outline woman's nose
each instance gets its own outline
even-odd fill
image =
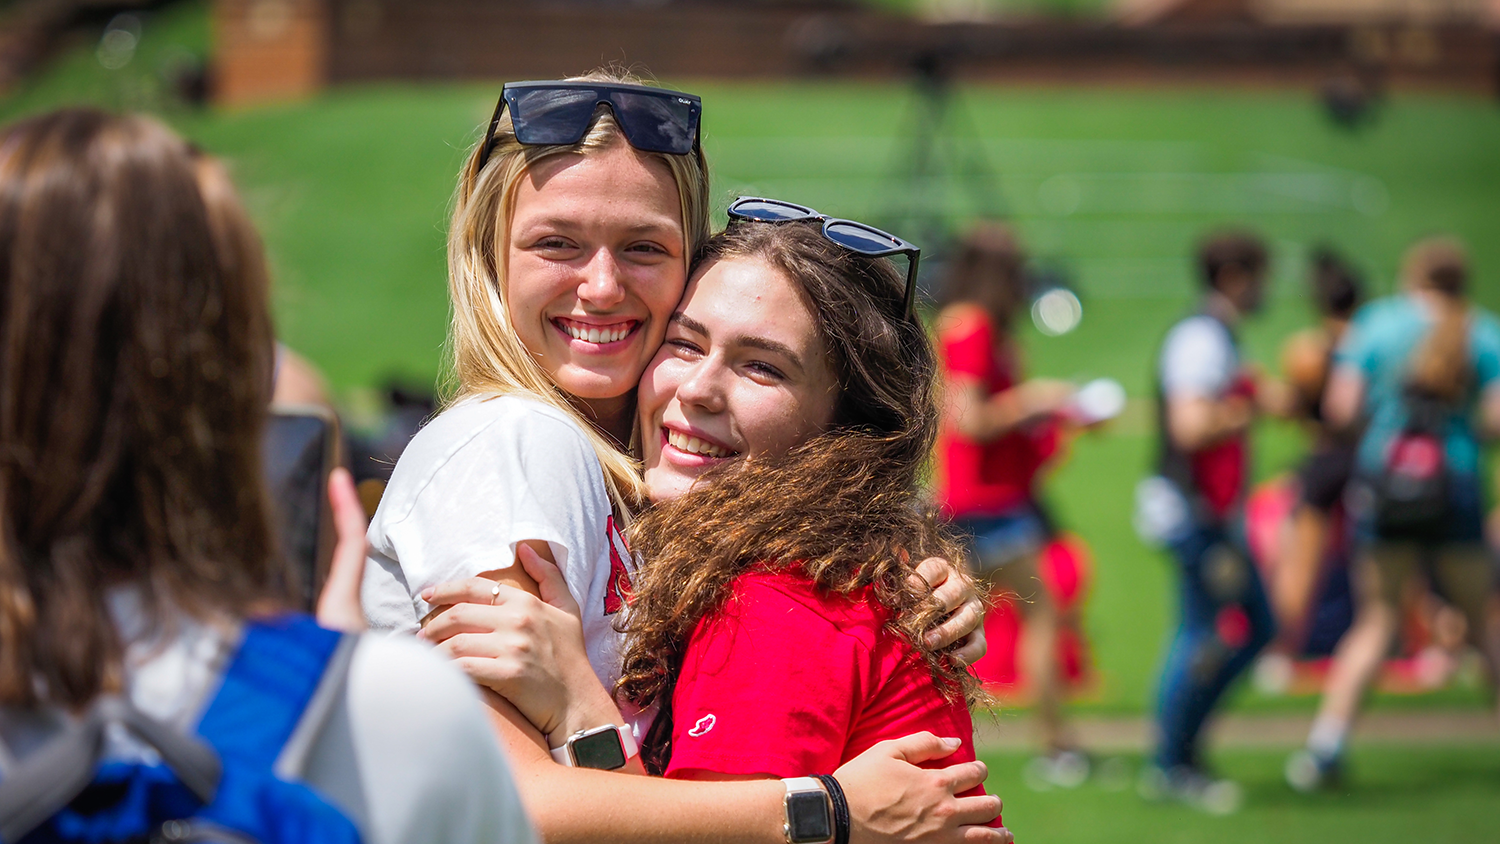
[[[707,357],[694,364],[691,372],[679,385],[676,392],[679,403],[696,407],[705,412],[716,413],[721,411],[725,408],[724,368],[711,357]]]
[[[595,252],[584,269],[584,278],[578,287],[578,295],[580,299],[594,308],[607,309],[618,305],[625,297],[625,289],[619,266],[609,249],[600,249]]]

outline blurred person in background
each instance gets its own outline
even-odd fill
[[[543,644],[581,633],[589,660],[560,686],[522,683],[506,687],[516,697],[556,690],[582,699],[522,701],[529,711],[563,713],[566,718],[534,725],[506,698],[487,694],[496,727],[513,756],[531,815],[548,841],[780,840],[787,789],[780,782],[689,783],[613,775],[614,768],[642,769],[631,751],[649,727],[653,713],[620,712],[608,693],[619,677],[622,638],[616,621],[626,609],[634,561],[620,534],[642,502],[639,470],[631,450],[637,384],[662,342],[685,287],[691,255],[708,235],[708,170],[700,142],[697,97],[642,85],[626,74],[598,71],[577,79],[507,84],[483,139],[472,150],[461,173],[449,233],[450,346],[456,395],[404,450],[372,522],[362,600],[372,628],[411,634],[438,615],[465,618],[471,632],[444,646],[481,686],[492,663],[530,656],[492,647],[493,615],[515,610],[546,629]],[[929,771],[906,764],[952,753],[935,735],[920,734],[873,748],[839,769],[857,835],[891,841],[917,838],[1001,840],[1002,831],[960,826],[987,822],[999,812],[996,798],[953,796],[984,779],[982,762]],[[558,566],[582,620],[541,603],[535,576],[523,566],[522,548]],[[445,608],[425,600],[444,583],[478,576],[495,582],[478,601]],[[581,734],[616,738],[610,764],[573,764]],[[980,621],[977,607],[947,626],[960,638]],[[954,609],[968,600],[964,578],[953,578]],[[600,812],[601,802],[631,811]]]
[[[1041,467],[1055,449],[1056,419],[1074,396],[1074,386],[1064,381],[1023,378],[1020,348],[1014,334],[1016,322],[1029,308],[1024,255],[1010,228],[997,222],[979,223],[964,236],[947,269],[935,324],[945,386],[944,416],[936,446],[934,493],[938,505],[966,540],[969,564],[995,596],[1012,593],[1025,620],[1022,665],[1033,690],[1045,755],[1030,768],[1044,783],[1073,787],[1088,776],[1089,760],[1076,748],[1062,718],[1057,646],[1059,615],[1054,600],[1039,578],[1039,554],[1054,532],[1037,499],[1036,480]]]
[[[1167,516],[1153,529],[1175,563],[1180,599],[1178,628],[1164,659],[1157,703],[1157,750],[1139,785],[1144,796],[1177,800],[1217,814],[1237,810],[1241,797],[1237,784],[1216,778],[1206,769],[1199,742],[1204,725],[1228,687],[1273,636],[1274,624],[1263,584],[1243,545],[1240,518],[1249,475],[1249,430],[1266,397],[1241,359],[1234,328],[1261,308],[1267,271],[1267,251],[1259,237],[1243,232],[1226,232],[1207,237],[1197,251],[1197,269],[1203,292],[1196,312],[1176,323],[1166,334],[1157,363],[1159,436],[1158,475],[1141,486],[1156,501],[1141,504]]]
[[[1500,661],[1494,637],[1487,635],[1487,610],[1495,585],[1494,563],[1484,543],[1479,440],[1500,435],[1500,322],[1468,300],[1469,263],[1461,244],[1449,238],[1432,238],[1415,244],[1403,259],[1400,294],[1373,303],[1360,310],[1338,350],[1324,401],[1324,415],[1329,425],[1349,428],[1365,422],[1357,449],[1352,516],[1356,519],[1355,619],[1336,649],[1320,707],[1305,748],[1289,758],[1285,772],[1291,786],[1307,791],[1338,781],[1348,736],[1363,698],[1397,634],[1403,588],[1420,571],[1426,573],[1441,595],[1464,613],[1469,641],[1481,650],[1493,693]]]
[[[236,240],[204,202],[189,145],[154,120],[67,109],[24,121],[0,132],[0,539],[0,724],[5,764],[0,786],[30,787],[58,770],[52,749],[74,746],[74,717],[108,726],[96,748],[101,789],[43,819],[38,834],[106,840],[132,823],[155,826],[188,815],[258,840],[281,841],[289,829],[317,830],[322,840],[388,842],[534,841],[518,795],[469,682],[415,643],[373,637],[347,638],[288,611],[288,571],[276,551],[260,458],[274,353],[264,265],[253,238]],[[357,569],[363,557],[363,518],[346,473],[329,483],[341,539],[336,570]],[[162,780],[161,759],[185,744],[212,754],[226,774],[195,802],[180,793],[193,778]],[[153,792],[153,801],[117,798],[122,781]]]
[[[1363,284],[1356,271],[1330,249],[1320,248],[1312,254],[1311,296],[1320,324],[1292,335],[1282,346],[1282,368],[1293,393],[1293,416],[1304,421],[1312,434],[1312,447],[1297,470],[1297,499],[1289,524],[1283,535],[1272,584],[1272,602],[1278,618],[1282,649],[1293,655],[1299,650],[1324,559],[1334,538],[1330,532],[1354,466],[1356,438],[1349,431],[1326,424],[1322,411],[1324,395],[1333,365],[1334,352],[1363,296]]]

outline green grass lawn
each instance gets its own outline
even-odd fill
[[[1244,808],[1230,817],[1212,817],[1178,805],[1144,803],[1135,793],[1132,785],[1111,791],[1091,781],[1077,790],[1036,792],[1022,785],[1021,772],[1027,758],[1019,755],[985,755],[991,771],[986,788],[1005,798],[1004,819],[1020,844],[1090,844],[1094,842],[1250,842],[1273,841],[1277,844],[1325,844],[1379,841],[1427,841],[1463,844],[1500,841],[1500,812],[1496,811],[1496,796],[1500,791],[1500,756],[1493,745],[1474,747],[1367,747],[1351,752],[1349,785],[1337,792],[1304,796],[1291,791],[1281,780],[1284,751],[1232,750],[1217,754],[1221,772],[1238,780],[1245,789]],[[1124,757],[1130,771],[1140,767],[1140,758]]]
[[[1398,95],[1358,134],[1336,129],[1322,114],[1311,92],[1041,88],[1014,89],[975,85],[961,92],[958,105],[998,180],[996,192],[976,200],[963,182],[924,185],[955,221],[987,203],[1006,209],[1035,254],[1071,273],[1087,309],[1080,329],[1059,339],[1026,334],[1032,372],[1069,378],[1116,377],[1138,398],[1149,394],[1149,362],[1163,330],[1189,306],[1191,244],[1207,228],[1231,222],[1252,226],[1271,239],[1275,259],[1273,297],[1265,315],[1244,332],[1250,356],[1271,363],[1281,336],[1309,321],[1301,290],[1305,255],[1315,243],[1329,241],[1349,253],[1379,291],[1388,290],[1401,250],[1415,237],[1442,230],[1463,236],[1472,248],[1478,297],[1491,307],[1500,306],[1500,110],[1490,101],[1453,95]],[[394,374],[430,383],[439,370],[446,318],[443,245],[447,204],[459,164],[493,107],[500,84],[391,84],[335,89],[309,101],[228,112],[167,106],[155,70],[180,51],[205,54],[208,36],[203,4],[188,3],[149,17],[133,64],[114,72],[101,69],[88,42],[72,50],[0,106],[0,120],[71,102],[153,108],[210,151],[229,158],[267,241],[276,274],[276,310],[281,337],[323,367],[336,390],[348,398]],[[741,191],[780,196],[846,216],[886,219],[910,207],[909,187],[897,179],[911,96],[903,84],[850,81],[735,83],[664,80],[705,96],[705,147],[713,163],[717,208]],[[1090,707],[1133,712],[1145,706],[1172,609],[1167,572],[1160,556],[1137,543],[1129,524],[1130,491],[1148,463],[1150,438],[1142,423],[1081,441],[1050,487],[1063,520],[1094,545],[1099,576],[1089,613],[1102,678]],[[1264,475],[1289,466],[1299,445],[1295,431],[1270,425],[1260,438],[1258,471]],[[1480,693],[1462,690],[1425,701],[1472,706]],[[1270,708],[1288,705],[1247,695],[1239,705]]]

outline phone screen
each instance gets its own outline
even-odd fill
[[[266,431],[263,455],[265,476],[272,500],[276,532],[282,553],[289,562],[290,576],[289,591],[294,602],[305,610],[311,611],[326,573],[327,559],[331,546],[326,480],[333,466],[337,427],[332,414],[320,408],[276,408],[272,411]]]

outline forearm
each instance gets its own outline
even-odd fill
[[[785,844],[781,828],[785,788],[779,780],[732,782],[692,782],[565,767],[549,761],[550,769],[537,766],[523,774],[522,794],[536,826],[548,844],[571,842],[736,842],[742,844]]]
[[[515,723],[520,714],[499,705],[491,698],[491,719],[509,753],[519,791],[534,825],[547,844],[567,844],[571,842],[731,842],[739,844],[777,844],[784,841],[780,825],[785,787],[777,780],[745,782],[688,782],[558,765],[543,748],[539,737]]]
[[[1207,448],[1243,433],[1253,420],[1253,409],[1248,399],[1240,398],[1213,399],[1194,396],[1174,399],[1168,401],[1169,430],[1175,444],[1181,449],[1191,452]]]
[[[952,425],[964,438],[983,443],[1001,438],[1051,412],[1052,408],[1030,399],[1025,384],[991,395],[986,395],[981,386],[965,384],[956,388],[950,403],[949,413]]]

